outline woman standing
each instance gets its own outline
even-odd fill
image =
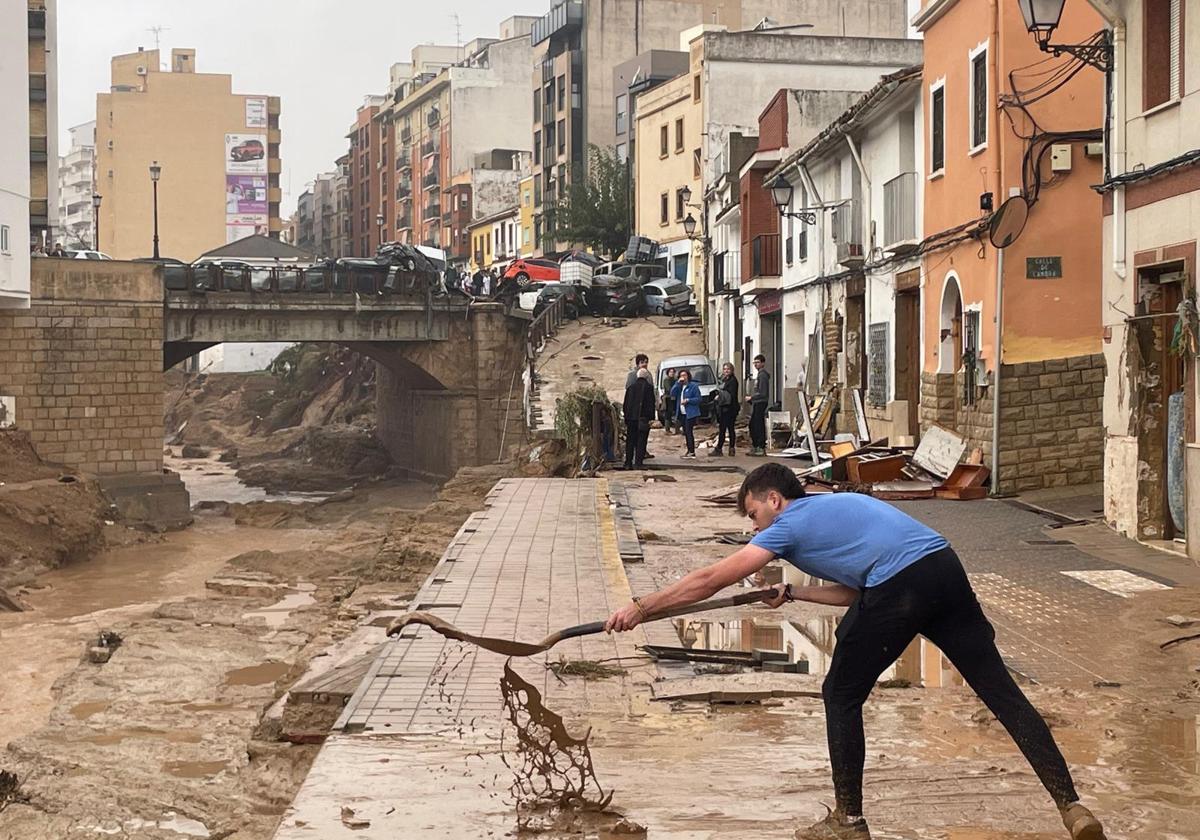
[[[729,437],[729,455],[734,457],[736,441],[735,423],[739,412],[739,384],[736,378],[732,364],[726,362],[722,368],[721,380],[716,393],[719,430],[716,447],[710,452],[710,456],[722,456],[726,433]]]
[[[687,449],[682,457],[695,459],[694,424],[700,415],[701,393],[698,386],[692,382],[690,372],[686,369],[680,369],[677,380],[671,393],[675,400],[678,407],[678,417],[684,433]]]

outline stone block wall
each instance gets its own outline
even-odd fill
[[[1000,492],[1018,492],[1103,481],[1104,435],[1102,412],[1105,365],[1103,353],[1002,366],[1001,375],[1000,423]],[[965,437],[968,452],[977,446],[983,450],[985,464],[992,465],[992,399],[983,396],[972,406],[963,406],[961,374],[922,374],[921,430],[936,423]]]
[[[162,287],[153,265],[123,262],[40,259],[32,263],[31,306],[28,310],[0,310],[0,393],[15,398],[16,426],[27,431],[40,457],[99,476],[135,473],[160,473],[162,468],[162,344],[163,328]]]

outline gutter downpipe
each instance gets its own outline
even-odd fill
[[[1117,20],[1113,22],[1112,73],[1112,120],[1115,124],[1112,129],[1111,176],[1126,173],[1126,99],[1122,73],[1126,55],[1126,26],[1124,20]],[[1127,279],[1126,241],[1125,186],[1115,187],[1112,194],[1113,213],[1112,234],[1112,266],[1114,275],[1121,281]]]
[[[992,395],[992,478],[990,492],[993,497],[1000,495],[1000,469],[1001,465],[1000,448],[1001,378],[1003,359],[1002,341],[1003,313],[1004,249],[997,249],[995,311],[995,353]],[[998,0],[990,0],[992,15],[991,45],[989,52],[993,67],[994,90],[1001,90],[1000,56],[1002,52],[1000,45],[999,14]],[[997,136],[998,161],[996,173],[994,200],[1000,200],[1004,179],[1004,132],[999,129],[999,119],[993,119]],[[993,111],[991,115],[998,118],[998,111]]]

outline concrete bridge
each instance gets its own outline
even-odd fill
[[[378,361],[378,433],[398,465],[418,475],[446,478],[462,466],[493,462],[501,453],[502,441],[515,442],[524,436],[521,379],[528,322],[507,316],[499,304],[473,304],[415,289],[291,291],[270,287],[261,291],[167,291],[160,267],[145,263],[41,259],[33,262],[30,310],[0,310],[0,394],[12,408],[8,421],[27,431],[42,457],[132,488],[162,484],[162,371],[215,343],[255,341],[336,342]]]

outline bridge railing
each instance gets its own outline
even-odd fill
[[[426,273],[406,270],[398,266],[360,267],[261,268],[257,267],[238,268],[216,266],[163,265],[164,286],[167,290],[197,294],[217,292],[324,294],[393,295],[411,295],[424,298],[438,281]]]
[[[565,310],[567,298],[564,294],[555,298],[531,323],[527,330],[525,350],[525,371],[523,376],[524,390],[524,407],[527,429],[532,431],[536,425],[534,414],[534,394],[536,382],[536,362],[538,354],[543,350],[547,341],[557,333],[566,319]]]

